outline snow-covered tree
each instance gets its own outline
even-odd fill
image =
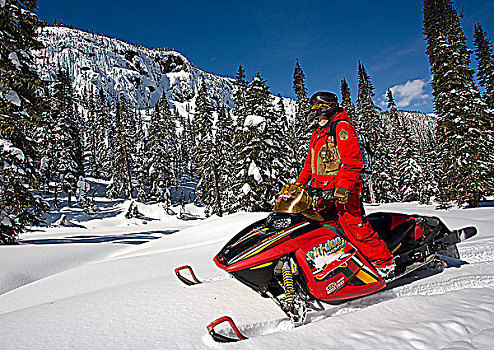
[[[353,125],[353,121],[356,117],[356,110],[355,106],[352,102],[351,95],[351,91],[349,86],[345,78],[344,77],[341,81],[340,90],[342,99],[341,104],[341,105],[346,111],[349,116],[352,123]]]
[[[473,206],[478,206],[481,198],[492,191],[493,184],[492,157],[492,132],[491,128],[492,112],[481,99],[480,93],[473,80],[473,70],[469,67],[471,51],[466,44],[466,38],[460,23],[460,17],[451,0],[424,0],[424,33],[428,42],[427,51],[432,77],[432,84],[435,110],[439,118],[437,132],[437,146],[441,153],[442,166],[439,181],[440,197],[443,202],[454,200],[460,204],[466,202]]]
[[[483,95],[484,100],[490,109],[494,109],[494,56],[492,50],[493,46],[491,40],[487,37],[487,33],[482,27],[480,23],[474,25],[474,42],[476,59],[478,64],[477,67],[477,76],[479,80],[479,85],[484,88],[485,91]],[[494,121],[491,121],[491,128],[494,124]]]
[[[388,171],[391,160],[385,145],[387,139],[386,130],[383,125],[383,121],[380,113],[373,100],[374,94],[374,87],[368,74],[363,64],[359,61],[358,72],[358,88],[357,111],[356,117],[354,123],[357,130],[362,134],[363,138],[373,152],[372,163],[372,174],[366,185],[370,195],[371,202],[385,202],[389,200],[389,185],[391,178]]]
[[[279,147],[278,136],[274,135],[277,131],[274,125],[274,116],[269,88],[259,71],[250,83],[247,93],[247,107],[249,114],[245,120],[240,139],[244,141],[235,145],[238,153],[236,168],[238,181],[233,190],[237,197],[237,209],[253,211],[267,210],[271,208],[274,197],[280,186],[280,173],[283,167],[277,158],[282,152]]]
[[[144,126],[142,114],[139,112],[137,121],[137,125],[135,141],[135,154],[134,167],[135,179],[134,184],[137,202],[147,202],[149,193],[149,159],[148,140]]]
[[[73,90],[69,76],[66,70],[59,68],[56,81],[53,88],[53,100],[51,106],[52,119],[53,124],[47,132],[50,136],[50,143],[49,147],[48,158],[51,164],[53,179],[57,185],[56,192],[59,185],[68,194],[69,206],[71,205],[71,193],[75,191],[77,182],[80,176],[84,176],[83,155],[81,124],[81,120],[76,108]]]
[[[0,232],[0,244],[14,244],[27,225],[41,223],[40,215],[46,208],[45,204],[35,193],[39,184],[39,178],[38,165],[34,163],[40,156],[33,141],[29,136],[36,126],[42,110],[40,98],[41,90],[41,81],[36,73],[31,70],[32,58],[30,51],[41,46],[37,41],[36,29],[41,25],[34,12],[37,8],[37,1],[5,0],[0,2],[0,165]]]
[[[233,112],[236,117],[237,117],[239,124],[243,125],[243,121],[248,114],[247,109],[246,101],[247,97],[248,81],[246,80],[246,76],[244,68],[240,64],[238,70],[236,74],[236,80],[234,84],[233,97],[233,102],[235,105]]]
[[[296,96],[296,109],[295,116],[290,121],[286,135],[288,143],[287,144],[288,148],[286,152],[289,158],[291,171],[288,175],[293,179],[297,178],[303,167],[303,164],[308,151],[311,131],[310,133],[307,116],[309,105],[309,101],[307,93],[306,78],[298,59],[297,58],[293,74],[293,90]]]
[[[110,156],[108,136],[110,125],[110,115],[103,89],[101,87],[98,93],[92,92],[88,98],[88,114],[85,131],[85,148],[88,162],[87,169],[87,174],[97,178],[101,178],[106,176],[110,167]]]
[[[132,113],[126,99],[122,96],[120,101],[117,103],[115,117],[112,122],[110,139],[111,139],[112,160],[111,177],[111,182],[107,190],[107,195],[111,198],[115,198],[123,196],[125,198],[131,198],[133,195],[132,172],[132,157],[134,146],[134,141],[129,135],[127,129],[127,120],[133,118]]]
[[[171,204],[171,187],[176,185],[176,178],[173,165],[173,155],[175,151],[170,144],[171,138],[175,139],[175,127],[171,128],[171,112],[165,94],[156,105],[151,115],[151,122],[149,128],[148,144],[149,150],[149,185],[151,197],[162,203],[166,210]]]

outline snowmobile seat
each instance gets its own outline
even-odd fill
[[[401,245],[400,245],[406,238],[410,236],[414,229],[416,223],[415,219],[401,216],[395,221],[390,213],[377,213],[375,214],[371,214],[367,219],[371,225],[378,234],[380,238],[384,241],[390,252],[394,253]]]

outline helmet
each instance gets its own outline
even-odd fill
[[[339,105],[337,96],[333,93],[329,92],[318,92],[311,96],[310,103],[310,109],[306,119],[310,122],[322,115],[327,115],[330,119],[337,110]]]

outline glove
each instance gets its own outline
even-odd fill
[[[342,204],[343,205],[347,203],[348,201],[349,192],[347,189],[340,187],[338,187],[335,192],[334,195],[338,204]]]

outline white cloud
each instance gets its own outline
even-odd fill
[[[400,85],[396,85],[390,88],[393,94],[394,99],[398,108],[409,107],[414,101],[414,105],[422,105],[429,96],[425,91],[425,88],[429,81],[419,79],[407,81],[405,84]]]

